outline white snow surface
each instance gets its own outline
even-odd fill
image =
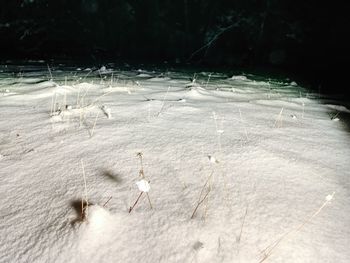
[[[108,67],[103,73],[86,69],[69,71],[52,69],[52,80],[48,80],[46,71],[27,71],[18,76],[3,71],[0,75],[0,262],[270,262],[350,262],[350,146],[349,133],[340,115],[338,122],[332,121],[329,114],[334,114],[334,110],[349,112],[345,106],[320,103],[313,95],[297,85],[244,78],[234,78],[218,73],[198,74],[195,85],[191,85],[188,76],[181,72],[133,71],[119,71]],[[153,186],[148,193],[154,209],[150,208],[146,195],[142,196],[132,212],[128,212],[140,193],[135,185],[140,179],[140,169]],[[85,207],[85,217],[82,221],[81,202],[87,192],[89,205]],[[86,184],[85,190],[81,160],[84,160]]]

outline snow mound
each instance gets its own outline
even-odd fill
[[[344,106],[340,105],[336,105],[328,104],[326,106],[331,109],[334,110],[341,112],[350,113],[350,110]]]
[[[344,126],[333,122],[348,116],[344,112],[350,110],[334,101],[320,102],[302,92],[301,88],[252,75],[236,76],[234,81],[225,75],[214,79],[215,74],[207,73],[190,83],[186,72],[149,72],[155,79],[138,78],[137,74],[148,74],[143,71],[115,71],[118,81],[94,73],[86,80],[87,72],[55,71],[52,78],[57,82],[47,81],[47,67],[19,78],[0,74],[0,88],[6,93],[16,93],[10,96],[0,96],[0,193],[1,199],[0,212],[2,220],[0,226],[0,262],[102,262],[175,262],[330,262],[350,262],[349,193],[350,147],[348,130]],[[81,198],[84,185],[80,163],[83,157],[86,161],[86,189],[92,202],[109,206],[89,205],[85,219],[81,221]],[[146,182],[138,189],[134,183],[140,179],[137,172],[141,168],[152,181],[152,190]],[[135,154],[142,151],[145,157],[139,164]],[[129,215],[128,210],[140,196],[134,212]],[[327,195],[325,204],[324,196],[335,191],[337,196]],[[150,210],[149,199],[155,207]]]
[[[167,81],[171,79],[168,77],[154,77],[148,80],[151,81],[156,82]]]
[[[113,70],[111,69],[106,68],[106,66],[103,66],[98,70],[100,74],[108,74],[113,72]]]
[[[81,89],[90,89],[96,87],[96,84],[95,84],[84,82],[80,83],[79,83],[75,85],[76,88]]]
[[[111,215],[109,211],[102,207],[97,205],[91,205],[93,206],[89,206],[88,213],[87,217],[88,231],[99,232],[104,232],[111,227],[114,227],[115,222],[114,222],[112,214]]]
[[[103,207],[97,205],[89,206],[86,219],[80,227],[78,235],[78,247],[79,253],[78,258],[86,260],[93,258],[95,260],[105,262],[104,257],[109,256],[104,253],[101,255],[96,255],[96,251],[104,251],[107,246],[110,246],[113,241],[114,237],[118,236],[117,232],[120,227],[118,217],[113,215],[107,210]]]
[[[202,87],[198,87],[196,88],[192,88],[187,92],[186,97],[186,98],[197,99],[204,99],[202,98],[206,97],[206,93],[208,93],[204,90],[206,89],[200,88]]]
[[[231,77],[231,80],[234,80],[247,81],[248,79],[246,76],[242,75],[235,75]]]
[[[149,74],[145,73],[141,73],[137,75],[137,77],[148,78],[153,77]]]
[[[185,86],[187,88],[185,89],[191,90],[204,91],[206,90],[199,85],[200,84],[194,83],[190,83]]]

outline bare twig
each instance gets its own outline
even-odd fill
[[[191,60],[196,54],[205,49],[206,50],[205,53],[206,54],[208,50],[215,41],[224,33],[234,27],[238,25],[238,22],[234,23],[225,28],[220,30],[213,38],[204,45],[192,53],[188,60]]]
[[[338,113],[331,115],[333,114],[330,114],[331,118],[331,120],[333,120],[337,118],[340,113],[341,112],[336,112]]]

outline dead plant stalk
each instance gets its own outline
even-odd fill
[[[191,219],[193,219],[196,213],[196,212],[202,203],[205,201],[209,194],[211,190],[211,188],[210,186],[208,187],[206,192],[204,196],[202,197],[204,190],[207,186],[213,174],[213,172],[212,171],[202,188],[198,199],[197,204],[191,216]]]

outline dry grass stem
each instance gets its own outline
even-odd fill
[[[149,204],[151,209],[153,209],[153,205],[152,204],[148,193],[146,193]]]
[[[53,80],[53,78],[51,70],[48,64],[47,65],[48,70],[50,77],[49,81],[50,80]]]
[[[248,135],[246,127],[243,122],[242,113],[241,115],[241,110],[239,109],[240,118],[242,125],[243,123],[246,138],[248,142],[249,137],[248,139]]]
[[[105,207],[112,198],[112,196],[110,196],[108,200],[103,204],[103,207]]]
[[[202,188],[198,199],[197,204],[191,216],[191,219],[193,219],[196,213],[196,212],[201,204],[205,201],[209,194],[211,190],[211,188],[209,182],[213,174],[213,172],[212,171]],[[205,189],[207,190],[204,196],[203,195]],[[207,188],[208,183],[209,185]]]
[[[97,121],[99,114],[99,112],[98,112],[95,118],[95,119],[92,129],[90,133],[90,139],[93,135],[94,131]]]
[[[85,195],[82,199],[82,216],[83,214],[85,218],[86,217],[88,216],[88,205],[89,207],[88,196],[87,187],[85,171],[83,160],[81,158],[81,164],[83,177],[84,183],[84,195]],[[86,205],[84,210],[84,207],[83,202],[85,201]]]
[[[322,210],[326,205],[330,203],[335,193],[334,191],[332,194],[327,196],[325,201],[316,212],[314,212],[311,216],[307,218],[298,226],[292,229],[283,235],[273,243],[266,248],[263,252],[264,253],[264,257],[259,261],[259,263],[263,262],[268,259],[275,250],[276,247],[284,240],[289,236],[290,236],[299,232],[304,226],[312,221],[312,219],[316,217]]]
[[[141,178],[142,179],[146,178],[145,177],[144,173],[143,160],[143,154],[142,152],[138,152],[137,155],[139,158],[140,162],[140,166],[139,175]]]
[[[244,225],[245,224],[245,220],[247,215],[248,210],[248,206],[247,205],[244,216],[243,217],[242,223],[239,235],[237,239],[238,244],[239,243],[241,239]]]
[[[144,168],[143,163],[143,154],[142,152],[138,152],[137,155],[138,158],[139,156],[140,163],[140,167],[139,174],[140,178],[145,180]],[[137,204],[144,192],[141,192],[135,202],[133,206],[129,208],[129,213],[131,213],[131,212]],[[153,206],[150,198],[148,192],[145,192],[151,209],[153,209]]]
[[[275,127],[281,128],[283,123],[282,115],[284,108],[282,108],[275,122],[274,127],[277,128]]]
[[[144,192],[141,192],[135,202],[132,207],[129,208],[129,213],[131,213],[131,212],[137,204],[143,193]]]
[[[164,95],[161,107],[157,115],[157,117],[160,115],[164,107],[165,101],[166,98],[171,87],[169,86],[165,95]]]

